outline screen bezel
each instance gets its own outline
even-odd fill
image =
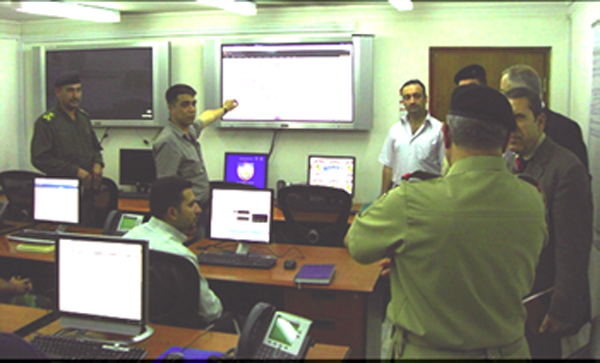
[[[207,229],[209,239],[217,241],[226,241],[242,243],[248,243],[264,245],[273,243],[274,239],[273,223],[274,201],[274,193],[273,189],[266,188],[264,189],[251,189],[242,187],[226,186],[210,186],[210,198],[209,217]],[[212,237],[212,222],[214,209],[212,204],[213,202],[213,192],[216,190],[234,190],[246,193],[264,193],[266,192],[270,194],[270,209],[269,230],[269,241],[267,242],[253,240],[216,237]]]
[[[33,182],[33,221],[40,223],[51,223],[63,225],[77,225],[81,224],[82,216],[82,208],[83,186],[80,179],[73,177],[44,176],[35,176]],[[66,180],[76,181],[78,190],[78,213],[77,222],[62,221],[58,221],[49,219],[40,218],[36,218],[36,184],[37,180],[41,180],[43,179]]]
[[[224,164],[223,181],[227,181],[227,169],[228,164],[229,156],[259,156],[265,157],[264,187],[256,187],[259,189],[266,189],[268,186],[268,182],[269,160],[269,155],[265,153],[254,153],[232,152],[226,152],[224,158]],[[245,183],[235,182],[241,184],[254,185]]]
[[[61,326],[99,331],[113,333],[122,333],[132,335],[138,334],[143,331],[148,322],[149,306],[149,243],[147,240],[141,240],[101,235],[71,234],[64,234],[58,233],[56,240],[55,248],[56,278],[56,306],[61,319]],[[136,244],[141,246],[142,260],[141,302],[142,306],[140,320],[135,320],[77,313],[60,310],[60,259],[61,239],[77,240],[83,243],[96,241],[114,243]]]
[[[310,184],[311,178],[311,159],[315,158],[334,159],[351,159],[353,164],[352,188],[352,192],[350,194],[351,197],[354,197],[356,188],[356,169],[357,165],[355,156],[343,155],[309,155],[307,161],[307,182],[306,180],[307,185],[313,185]],[[345,189],[338,188],[345,191]]]

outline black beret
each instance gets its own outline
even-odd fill
[[[54,85],[56,88],[64,86],[64,85],[77,84],[81,83],[80,76],[78,72],[70,71],[71,72],[66,72],[60,75],[55,81]]]
[[[484,85],[487,84],[486,75],[485,69],[481,65],[477,64],[473,64],[463,68],[457,72],[454,78],[454,82],[458,85],[461,80],[468,79],[477,79],[481,80]]]
[[[450,105],[449,115],[456,115],[494,123],[505,126],[510,133],[516,129],[516,123],[512,107],[507,99],[503,94],[496,90],[487,86],[482,86],[474,84],[470,84],[457,87],[453,92]]]

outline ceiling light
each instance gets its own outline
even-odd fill
[[[408,11],[413,10],[413,5],[412,0],[388,0],[391,5],[399,11]]]
[[[197,2],[208,6],[217,7],[226,11],[246,16],[253,16],[257,14],[256,4],[250,0],[196,0]]]
[[[78,20],[82,20],[98,22],[120,22],[120,13],[115,10],[101,8],[77,4],[71,3],[66,3],[54,1],[48,1],[32,2],[22,1],[15,10],[19,12],[40,15],[67,18]]]

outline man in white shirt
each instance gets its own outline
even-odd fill
[[[404,103],[407,114],[391,127],[381,150],[379,160],[383,165],[381,193],[385,193],[395,185],[399,184],[405,174],[417,171],[423,171],[434,174],[440,174],[442,163],[445,157],[442,132],[442,123],[430,115],[426,109],[427,99],[425,86],[420,80],[410,80],[403,84],[399,91],[401,98],[400,103]]]
[[[194,235],[197,216],[202,213],[192,189],[192,182],[179,177],[164,177],[156,180],[151,186],[150,199],[150,211],[152,218],[147,222],[130,230],[124,237],[128,238],[148,240],[150,249],[184,256],[198,266],[196,255],[182,244],[187,240],[187,235]],[[198,269],[200,281],[200,303],[198,314],[208,322],[212,322],[221,316],[223,308],[220,300],[210,288],[207,282]]]

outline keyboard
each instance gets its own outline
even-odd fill
[[[149,199],[149,193],[137,192],[136,192],[119,191],[119,195],[118,193],[119,198],[132,199]]]
[[[240,254],[223,252],[224,253],[212,253],[204,252],[197,255],[199,264],[223,266],[264,269],[268,269],[272,267],[276,264],[277,258],[270,256],[252,255],[248,254],[244,255]]]
[[[42,230],[24,229],[24,230],[13,233],[7,236],[7,238],[9,241],[25,243],[50,244],[55,244],[57,233],[54,231]]]
[[[70,337],[46,335],[37,335],[31,342],[38,350],[49,358],[60,359],[106,359],[129,360],[141,360],[146,356],[147,352],[145,349],[137,347],[118,346],[111,343],[89,340],[83,340]]]

